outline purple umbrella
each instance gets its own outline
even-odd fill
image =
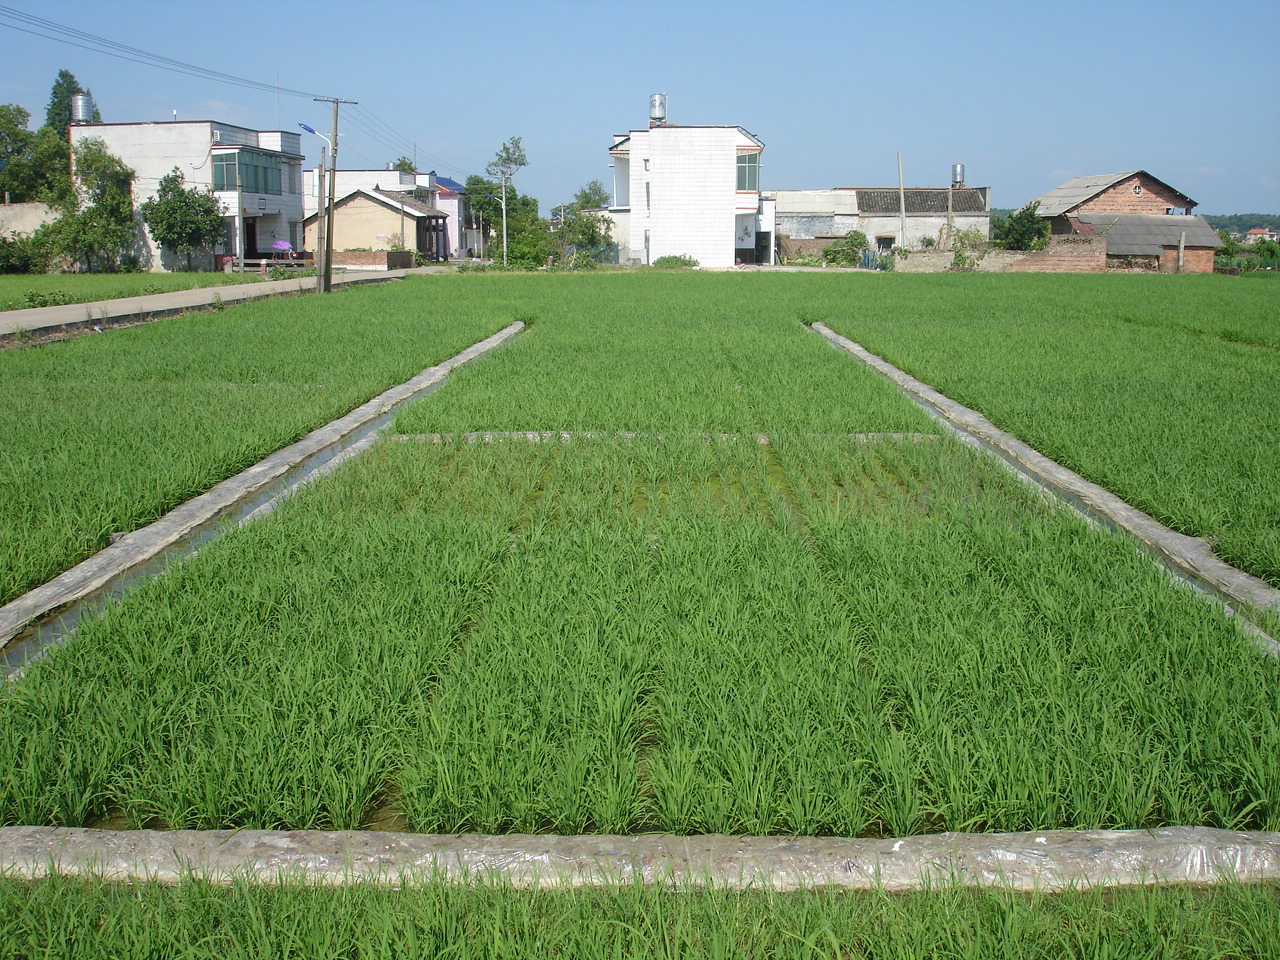
[[[276,252],[283,253],[288,252],[292,250],[292,245],[289,241],[281,239],[273,242],[272,247]]]

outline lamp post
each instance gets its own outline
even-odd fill
[[[326,254],[327,230],[327,216],[325,194],[325,178],[326,150],[331,144],[330,140],[307,124],[299,122],[298,126],[307,132],[317,136],[324,140],[326,147],[322,148],[322,153],[317,185],[317,240],[316,259],[317,277],[316,290],[322,293],[328,291],[328,260]]]
[[[506,176],[504,173],[501,178],[503,192],[501,198],[495,197],[491,194],[486,194],[491,198],[500,200],[502,215],[503,267],[507,267],[507,212],[506,189]]]

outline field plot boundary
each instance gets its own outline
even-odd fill
[[[538,431],[474,431],[462,434],[396,434],[389,438],[401,442],[419,442],[437,444],[464,443],[500,443],[513,440],[534,443],[567,443],[573,440],[606,438],[632,442],[639,440],[655,440],[661,443],[669,438],[666,434],[658,433],[651,434],[628,431],[588,431],[542,430]],[[887,439],[917,442],[937,440],[941,434],[889,432],[844,434],[808,434],[810,438],[829,440],[847,440],[859,443],[871,443]],[[727,433],[705,433],[700,435],[704,442],[735,442],[743,439],[744,435]],[[769,446],[773,442],[767,434],[755,433],[744,436],[760,446]]]
[[[1218,594],[1244,604],[1280,611],[1280,590],[1219,559],[1205,541],[1172,530],[1109,491],[1047,457],[1006,431],[999,429],[982,414],[956,402],[819,322],[811,328],[837,347],[883,375],[938,414],[945,423],[994,450],[1046,488],[1134,535],[1149,549],[1179,571]],[[1280,654],[1273,641],[1267,644],[1272,654]]]
[[[400,404],[444,379],[451,371],[509,340],[526,326],[519,320],[446,360],[389,389],[365,403],[186,502],[145,527],[127,533],[101,551],[0,608],[0,651],[31,623],[65,606],[99,593],[207,525],[217,522],[239,505],[264,491],[307,460],[337,447]]]
[[[10,879],[39,879],[55,875],[175,883],[194,877],[217,881],[402,884],[443,880],[509,883],[520,888],[657,884],[673,888],[770,889],[780,891],[828,888],[899,891],[927,889],[947,884],[1027,890],[1058,890],[1096,886],[1126,887],[1173,883],[1202,884],[1280,881],[1280,833],[1180,827],[1145,830],[1066,830],[997,834],[947,833],[891,839],[646,835],[455,835],[346,831],[108,831],[82,828],[0,827],[0,872]]]

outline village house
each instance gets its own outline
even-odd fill
[[[1144,170],[1132,170],[1119,173],[1077,177],[1038,197],[1037,213],[1050,221],[1053,238],[1072,236],[1105,238],[1107,268],[1143,269],[1164,272],[1212,272],[1215,251],[1223,244],[1204,217],[1191,214],[1196,202]]]
[[[681,126],[667,123],[665,94],[650,97],[650,127],[616,135],[609,152],[614,168],[614,204],[607,209],[621,263],[651,264],[663,256],[691,257],[704,267],[727,268],[739,263],[773,263],[773,201],[760,195],[760,157],[765,144],[741,126]]]
[[[302,241],[303,200],[302,193],[302,154],[299,134],[281,131],[259,131],[215,121],[166,121],[150,123],[74,124],[70,129],[73,148],[81,139],[102,139],[108,151],[134,170],[133,199],[135,210],[156,194],[161,179],[177,167],[183,175],[186,187],[209,188],[222,203],[225,221],[225,236],[211,255],[197,256],[197,264],[207,269],[215,264],[218,255],[241,259],[273,256],[277,240],[288,243],[290,249],[298,250]],[[185,258],[170,261],[170,252],[162,250],[139,220],[143,242],[138,256],[145,267],[156,272],[185,264]]]
[[[964,186],[960,165],[951,188],[916,187],[836,188],[825,190],[776,190],[763,194],[776,200],[775,221],[779,245],[787,255],[821,255],[822,248],[856,229],[867,236],[873,252],[884,253],[896,247],[912,251],[930,248],[947,249],[956,231],[976,229],[986,238],[990,228],[990,187],[973,188]]]

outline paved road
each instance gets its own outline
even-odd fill
[[[224,305],[267,297],[315,291],[316,277],[307,277],[212,287],[109,300],[0,312],[0,337],[20,332],[37,335],[93,325],[130,322],[139,318],[171,315],[209,306],[219,296]],[[406,270],[350,272],[334,279],[334,284],[368,283],[399,279],[407,275],[437,273],[451,269],[446,266],[432,266]]]

